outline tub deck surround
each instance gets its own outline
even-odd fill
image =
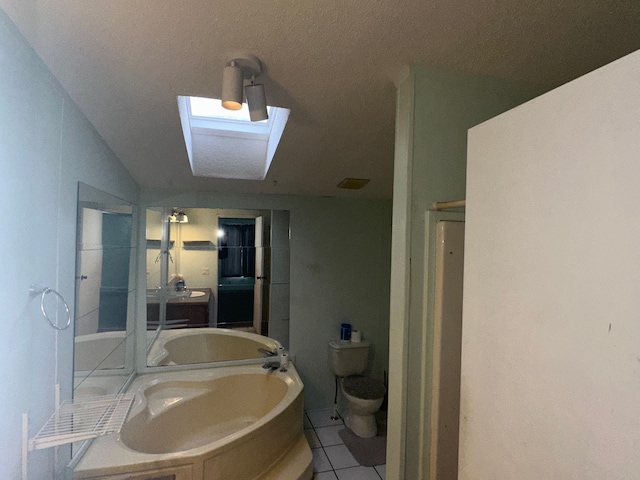
[[[195,480],[242,480],[276,478],[298,480],[312,478],[312,455],[303,433],[303,385],[293,365],[287,372],[265,370],[259,364],[142,375],[134,380],[128,390],[137,396],[128,419],[120,434],[112,434],[96,439],[80,461],[74,472],[73,479],[110,478],[150,478],[177,473],[176,479]]]
[[[149,352],[148,359],[148,366],[181,365],[253,359],[262,358],[259,348],[274,351],[282,345],[277,341],[265,336],[252,333],[220,328],[201,328],[197,329],[185,329],[163,330]]]

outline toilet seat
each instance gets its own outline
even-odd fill
[[[373,400],[383,398],[387,390],[381,381],[364,376],[354,375],[343,379],[342,384],[344,392],[349,395],[358,398],[366,400]]]

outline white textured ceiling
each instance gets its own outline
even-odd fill
[[[134,177],[144,187],[264,193],[282,193],[390,198],[392,189],[395,100],[394,81],[411,62],[554,87],[640,48],[640,0],[326,0],[319,2],[272,0],[0,0],[3,8]],[[270,104],[290,108],[291,115],[266,181],[223,180],[193,177],[184,145],[176,101],[178,95],[220,97],[221,73],[228,57],[236,52],[248,52],[260,57],[266,69],[262,78]],[[371,183],[359,191],[338,190],[335,185],[345,177],[371,178]]]

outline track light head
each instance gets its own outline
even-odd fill
[[[250,85],[245,86],[245,92],[249,109],[251,122],[267,120],[268,116],[266,98],[263,84],[256,84],[253,76]]]
[[[237,55],[230,59],[223,71],[222,94],[222,105],[225,109],[232,110],[238,110],[242,108],[243,98],[243,87],[249,108],[251,121],[260,121],[268,119],[267,105],[263,84],[255,84],[255,77],[261,73],[262,67],[260,60],[255,56],[248,54]],[[250,79],[250,84],[244,87],[244,79]]]
[[[225,109],[232,110],[239,110],[242,108],[243,98],[243,73],[241,68],[232,60],[229,65],[225,67],[223,71],[222,90],[222,105]]]

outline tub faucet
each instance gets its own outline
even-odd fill
[[[262,367],[265,369],[269,369],[272,371],[278,369],[282,372],[286,372],[288,370],[289,362],[289,357],[287,352],[281,347],[279,347],[276,352],[270,352],[269,351],[270,355],[266,357]]]
[[[274,354],[274,355],[267,357],[264,362],[261,368],[275,370],[280,368],[281,366],[281,361],[280,357],[279,357]]]

